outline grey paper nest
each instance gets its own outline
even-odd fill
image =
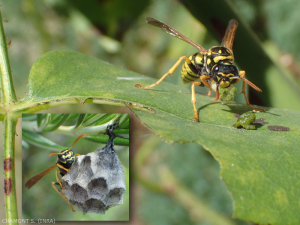
[[[90,212],[104,214],[109,208],[123,203],[123,199],[122,196],[126,189],[124,173],[120,160],[114,150],[113,140],[115,137],[111,130],[109,141],[106,146],[86,155],[81,155],[77,157],[70,170],[66,175],[62,177],[62,182],[64,189],[61,190],[65,195],[71,204],[77,206],[77,208],[85,214]]]

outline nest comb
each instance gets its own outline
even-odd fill
[[[109,208],[123,203],[123,194],[126,190],[125,177],[121,163],[114,149],[113,139],[117,136],[113,133],[114,125],[107,126],[107,133],[109,136],[109,140],[105,147],[97,149],[95,152],[88,153],[87,155],[81,155],[76,157],[76,159],[68,173],[62,177],[62,186],[67,189],[62,189],[61,191],[72,205],[77,206],[78,210],[84,213],[91,213],[89,212],[104,214]]]

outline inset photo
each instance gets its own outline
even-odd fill
[[[129,221],[129,114],[23,114],[22,121],[22,169],[23,173],[22,190],[22,209],[23,219],[35,221]]]

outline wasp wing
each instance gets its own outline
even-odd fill
[[[231,19],[233,20],[230,20],[228,26],[226,30],[225,35],[222,41],[221,46],[225,47],[231,50],[232,50],[234,40],[236,31],[238,24],[238,23],[235,19]]]
[[[175,29],[171,27],[166,24],[159,21],[151,17],[147,17],[146,23],[147,21],[147,23],[160,28],[169,34],[182,40],[190,44],[198,49],[199,51],[204,53],[208,51],[200,45],[191,40],[185,36]]]
[[[54,165],[50,167],[42,172],[33,177],[26,182],[25,186],[28,190],[30,188],[42,178],[49,173],[55,168],[58,166],[55,163]]]

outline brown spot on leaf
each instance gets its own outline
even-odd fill
[[[290,128],[288,127],[273,125],[272,126],[268,126],[268,129],[272,131],[290,131]]]

